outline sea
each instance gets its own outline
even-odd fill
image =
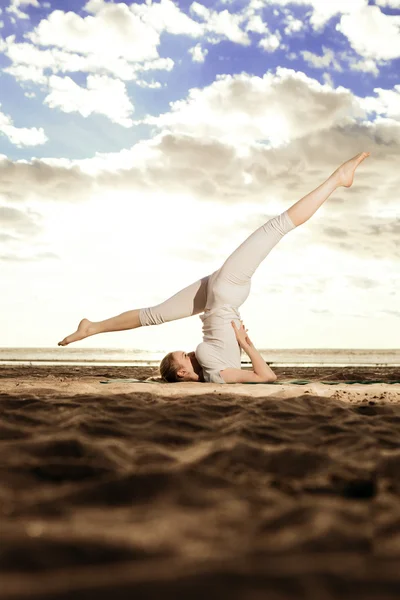
[[[126,366],[158,366],[161,360],[168,350],[146,350],[132,349],[56,347],[46,348],[12,348],[0,347],[0,365],[48,365],[101,366],[105,365]],[[305,366],[303,367],[324,366],[400,366],[400,349],[343,349],[299,348],[297,349],[263,349],[259,351],[266,363],[276,367]],[[242,351],[242,366],[251,364],[250,359]]]

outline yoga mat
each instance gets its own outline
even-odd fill
[[[331,381],[302,380],[292,380],[290,381],[281,381],[268,383],[268,385],[304,385],[312,383],[320,383],[328,385],[349,384],[373,384],[377,383],[392,384],[399,384],[400,380],[391,381],[373,380],[353,380]],[[116,378],[112,379],[109,379],[99,382],[103,384],[107,384],[119,382],[128,383],[151,383],[155,384],[164,383],[161,381],[145,380],[141,380],[133,378]],[[247,384],[258,385],[260,382],[243,382]],[[235,385],[233,384],[224,384],[227,385]]]

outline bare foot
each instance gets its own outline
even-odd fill
[[[59,346],[65,346],[69,344],[83,339],[94,334],[93,327],[92,328],[93,323],[87,319],[83,319],[79,324],[78,328],[76,332],[68,336],[58,343]]]
[[[371,154],[368,152],[362,152],[346,162],[341,165],[335,172],[339,179],[339,186],[349,187],[352,185],[354,178],[355,171],[361,162]]]

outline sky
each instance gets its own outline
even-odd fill
[[[399,348],[400,333],[400,0],[278,0],[159,2],[0,0],[0,347],[57,347],[57,342],[74,331],[83,317],[98,321],[132,309],[156,305],[193,282],[215,271],[253,231],[322,183],[344,161],[361,151],[372,152],[357,172],[353,188],[337,190],[308,222],[286,235],[253,275],[251,294],[239,312],[257,348]],[[94,336],[73,345],[85,348],[139,348],[151,350],[193,350],[202,339],[199,315],[162,325]]]

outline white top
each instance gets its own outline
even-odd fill
[[[203,323],[203,342],[198,345],[195,351],[196,358],[202,367],[205,382],[226,383],[220,374],[220,370],[228,368],[241,369],[241,349],[238,343],[231,321],[234,320],[237,328],[240,328],[240,315],[238,309],[226,304],[215,309],[207,310],[199,316]]]

